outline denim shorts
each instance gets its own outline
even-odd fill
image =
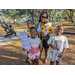
[[[57,58],[56,60],[52,59],[49,60],[52,62],[58,61],[56,62],[61,62],[62,56],[61,58],[57,56],[60,54],[56,54]]]

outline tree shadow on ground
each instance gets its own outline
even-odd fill
[[[0,65],[31,65],[27,63],[26,64],[26,60],[27,56],[22,54],[23,53],[17,53],[13,51],[9,51],[11,50],[9,48],[7,52],[7,50],[2,48],[1,50],[0,48]],[[16,47],[16,46],[15,45],[15,47]]]
[[[75,35],[75,33],[67,32],[62,33],[64,34],[68,34]]]
[[[75,26],[71,23],[66,23],[68,24],[61,24],[64,26]],[[73,25],[70,25],[71,24]]]
[[[74,44],[75,46],[75,41],[69,40],[69,44]]]
[[[74,63],[75,59],[68,56],[66,56],[62,58],[62,61],[66,63],[68,63],[68,65],[75,65],[75,61]]]

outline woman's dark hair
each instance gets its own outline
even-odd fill
[[[42,13],[46,13],[47,17],[48,20],[48,16],[47,12],[42,12],[39,19],[39,22],[41,22],[41,16],[44,14]]]
[[[30,29],[30,33],[32,29],[35,29],[37,31],[35,27],[31,27]]]

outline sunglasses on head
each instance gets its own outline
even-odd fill
[[[48,17],[42,16],[40,17],[45,18],[46,18]]]

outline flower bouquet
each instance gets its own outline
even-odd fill
[[[48,20],[47,18],[45,21],[44,27],[45,25],[46,30],[51,27],[51,24]]]
[[[40,31],[44,32],[44,34],[48,35],[46,34],[53,32],[56,27],[52,26],[50,22],[49,22],[47,18],[44,23],[46,24],[42,25],[40,30],[39,31],[39,39],[40,37]],[[43,44],[43,34],[42,36],[42,46]],[[41,44],[41,41],[40,42]]]
[[[53,34],[56,27],[53,27],[51,24],[50,27],[48,22],[47,24],[49,25],[47,25],[48,27],[46,27],[49,33],[52,37],[53,44],[54,46],[54,41]],[[57,50],[53,50],[53,53],[47,52],[47,58],[50,59],[54,59],[55,61],[56,57],[56,54]]]
[[[50,59],[55,59],[56,57],[55,53],[56,55],[56,51],[54,50],[53,49],[53,53],[47,52],[47,58]],[[51,27],[47,29],[49,30],[48,31],[52,37],[53,44],[54,46],[54,42],[53,33],[54,29]]]

